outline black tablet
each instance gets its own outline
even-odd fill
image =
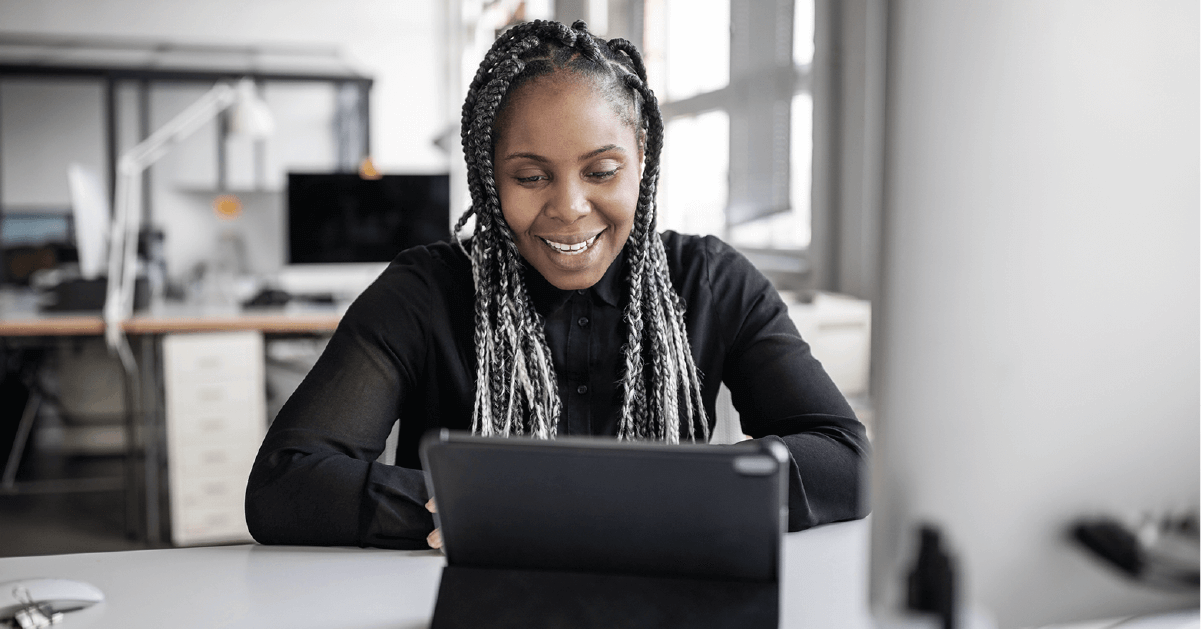
[[[441,528],[448,566],[629,574],[776,583],[779,577],[781,544],[787,521],[787,452],[780,443],[749,442],[733,445],[673,445],[624,442],[602,438],[566,437],[550,441],[521,438],[480,437],[445,430],[428,433],[420,448],[428,487],[437,504],[436,524]]]

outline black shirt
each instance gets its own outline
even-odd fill
[[[440,243],[403,251],[348,310],[321,357],[270,426],[251,473],[246,498],[246,517],[251,532],[260,543],[378,546],[396,548],[422,548],[434,522],[424,506],[428,498],[418,455],[420,437],[431,428],[470,429],[474,392],[474,292],[469,259],[455,243]],[[826,522],[862,517],[867,510],[860,495],[868,446],[863,427],[796,330],[778,293],[747,259],[717,238],[663,233],[672,283],[686,304],[685,320],[694,359],[702,378],[702,398],[712,429],[719,386],[724,381],[740,414],[743,433],[755,438],[781,439],[790,451],[789,530],[798,530]],[[536,309],[543,316],[563,407],[559,434],[616,435],[620,410],[622,355],[626,334],[621,318],[625,298],[620,255],[599,283],[586,290],[559,291],[527,264],[524,277]],[[396,419],[400,434],[395,466],[375,462]],[[688,441],[686,426],[681,426],[681,442]]]

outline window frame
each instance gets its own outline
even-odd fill
[[[791,182],[792,99],[798,94],[809,94],[814,101],[814,146],[810,217],[812,237],[808,248],[750,247],[731,242],[782,290],[805,290],[815,286],[811,251],[819,245],[817,194],[819,159],[818,96],[815,89],[816,50],[813,62],[797,64],[793,55],[795,0],[774,0],[750,2],[730,1],[730,78],[727,86],[676,100],[664,99],[659,103],[665,126],[674,120],[715,111],[725,111],[730,118],[728,196],[725,208],[725,230],[718,236],[729,240],[732,226],[792,209]],[[820,30],[823,12],[819,5],[815,17],[815,40]],[[643,33],[644,42],[655,34]]]

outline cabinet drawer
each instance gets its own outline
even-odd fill
[[[217,413],[224,414],[232,413],[245,415],[248,409],[254,406],[264,394],[258,383],[235,382],[223,383],[189,383],[179,386],[168,387],[167,408],[169,416],[181,417],[186,416],[199,416]]]
[[[244,499],[249,473],[245,475],[228,475],[206,478],[182,478],[172,483],[173,499],[178,499],[178,506],[186,512],[193,509],[230,508],[243,509]]]
[[[170,335],[163,340],[164,361],[168,379],[173,384],[218,382],[262,379],[262,359],[263,347],[261,334],[254,332],[235,332],[231,333],[213,333]]]
[[[185,482],[193,479],[231,477],[247,478],[257,452],[258,439],[252,436],[248,439],[240,442],[207,444],[203,443],[196,443],[186,448],[180,448],[171,454],[173,461],[171,466],[173,474],[178,474]]]
[[[184,545],[217,542],[252,541],[247,527],[242,509],[218,508],[196,508],[183,510],[173,528],[173,542],[178,545]]]
[[[187,449],[199,444],[232,444],[261,441],[263,433],[262,421],[259,415],[245,409],[235,412],[215,412],[200,414],[191,414],[181,417],[173,417],[168,426],[168,438],[171,444]]]

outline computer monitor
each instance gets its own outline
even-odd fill
[[[450,187],[448,174],[385,174],[377,178],[363,178],[357,173],[293,172],[288,174],[287,207],[287,264],[277,277],[281,288],[293,293],[331,293],[344,298],[352,297],[367,286],[401,250],[446,239],[450,236]]]
[[[449,175],[387,174],[370,180],[355,173],[288,173],[287,209],[288,231],[288,263],[293,264],[365,263],[388,262],[400,251],[413,246],[432,243],[449,237]]]
[[[881,297],[873,308],[875,432],[870,597],[880,619],[894,618],[906,608],[921,526],[936,526],[951,559],[958,605],[978,622],[1006,629],[1198,607],[1197,586],[1166,589],[1128,578],[1072,539],[1073,522],[1097,516],[1137,519],[1197,511],[1199,493],[1201,220],[1198,3],[1109,2],[1101,12],[1089,2],[978,2],[890,3]]]

